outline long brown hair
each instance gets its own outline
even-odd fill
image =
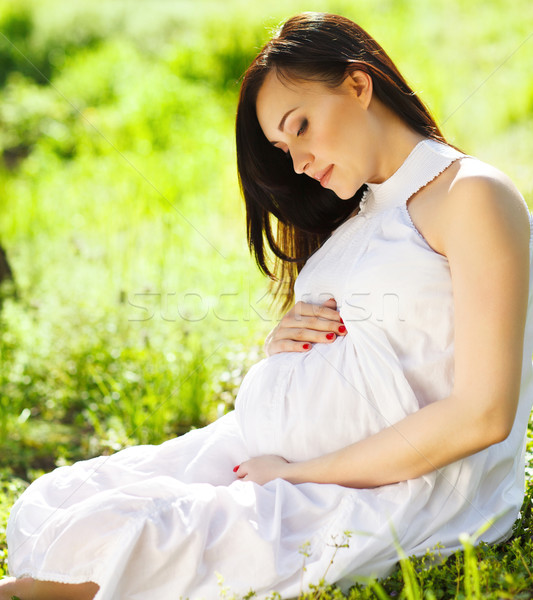
[[[318,182],[303,174],[295,174],[291,161],[269,143],[261,130],[256,113],[257,95],[268,73],[273,70],[283,79],[321,82],[331,88],[338,87],[352,70],[362,70],[371,76],[375,96],[415,131],[429,138],[446,142],[428,109],[409,86],[383,48],[357,24],[341,16],[324,13],[304,13],[289,19],[261,50],[245,73],[241,87],[236,120],[237,163],[241,189],[245,200],[248,244],[261,271],[274,281],[274,294],[282,309],[288,308],[294,299],[293,286],[298,273],[307,259],[324,241],[359,205],[365,186],[361,187],[350,200],[341,200],[330,190],[322,188]],[[269,266],[268,248],[275,256],[273,270]]]

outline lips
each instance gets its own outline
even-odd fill
[[[319,181],[322,186],[325,187],[329,181],[333,167],[333,165],[331,165],[327,167],[327,168],[320,172],[314,175],[314,178],[318,181]]]

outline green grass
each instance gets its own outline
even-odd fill
[[[55,466],[138,443],[157,443],[209,422],[230,408],[245,370],[260,356],[262,341],[274,322],[264,282],[246,251],[243,209],[236,179],[233,133],[238,78],[272,27],[300,10],[327,10],[351,17],[377,37],[435,113],[451,142],[508,172],[531,204],[530,157],[533,153],[533,80],[529,77],[533,4],[524,0],[508,2],[384,0],[370,2],[275,0],[267,6],[248,2],[113,0],[108,1],[6,0],[0,6],[0,80],[0,242],[6,249],[16,277],[16,296],[5,289],[0,318],[0,548],[4,545],[3,528],[9,507],[27,482]],[[493,548],[482,545],[423,571],[424,559],[405,560],[389,579],[351,590],[349,598],[533,598],[531,531],[531,511],[528,503],[511,541]],[[320,585],[305,598],[341,598],[340,591]],[[5,550],[0,550],[0,574],[6,569]]]

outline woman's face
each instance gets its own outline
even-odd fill
[[[372,157],[371,144],[372,120],[369,109],[372,92],[372,81],[366,74],[349,76],[335,91],[318,82],[294,82],[279,79],[275,72],[270,71],[258,93],[256,105],[258,121],[267,139],[282,152],[290,154],[296,174],[303,173],[319,181],[323,187],[331,189],[341,199],[350,199],[364,183],[372,180],[376,166]]]

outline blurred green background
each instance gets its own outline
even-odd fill
[[[13,474],[28,480],[54,466],[135,443],[158,442],[204,424],[230,408],[243,373],[260,356],[263,339],[274,323],[265,282],[260,276],[246,249],[243,210],[236,177],[233,131],[239,77],[275,25],[303,9],[338,12],[357,21],[377,38],[433,111],[450,142],[509,173],[529,202],[533,197],[530,162],[533,151],[533,81],[531,77],[533,4],[529,1],[431,0],[322,1],[216,2],[202,0],[2,1],[0,8],[0,240],[15,275],[15,286],[5,284],[0,319],[0,466],[7,481]]]

